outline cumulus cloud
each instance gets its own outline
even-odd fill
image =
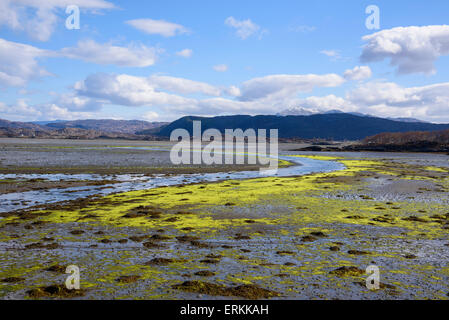
[[[316,88],[336,87],[346,82],[345,78],[336,74],[314,75],[274,75],[248,80],[240,86],[218,87],[203,82],[157,74],[146,77],[139,77],[123,74],[112,74],[96,73],[73,85],[73,92],[59,96],[53,101],[34,109],[23,103],[17,103],[11,110],[24,114],[43,111],[68,117],[76,114],[85,115],[100,111],[103,106],[111,105],[153,108],[145,111],[145,119],[151,120],[160,119],[170,120],[187,114],[209,116],[232,114],[275,114],[282,110],[296,108],[317,112],[336,110],[347,112],[357,112],[375,115],[382,117],[412,117],[437,122],[449,122],[449,83],[442,83],[418,87],[404,87],[392,82],[382,82],[376,81],[359,83],[357,87],[348,91],[343,97],[330,94],[322,96],[302,96]],[[362,72],[363,68],[355,68],[346,73],[346,78],[360,79],[360,72],[366,76],[367,72]],[[189,97],[190,94],[200,94],[204,97]],[[5,113],[5,104],[0,110]]]
[[[355,68],[347,70],[344,73],[344,78],[347,80],[356,80],[354,81],[364,80],[369,78],[372,76],[372,72],[369,66],[356,66]]]
[[[356,107],[351,103],[343,98],[333,95],[328,95],[326,96],[311,96],[300,100],[299,105],[308,109],[316,110],[320,112],[334,110],[338,110],[348,112],[356,111]]]
[[[13,4],[12,4],[10,0],[6,0],[4,1],[0,1],[0,25],[4,25],[9,27],[14,30],[21,28],[21,24],[19,21],[20,19],[18,10],[12,7]]]
[[[278,96],[282,97],[295,95],[301,92],[309,92],[318,87],[336,87],[342,85],[346,80],[337,74],[329,74],[321,75],[309,74],[307,75],[272,75],[259,78],[255,78],[248,81],[244,82],[241,88],[241,93],[240,100],[245,101],[249,101],[264,98]]]
[[[158,113],[153,111],[148,111],[150,112],[147,112],[142,115],[142,119],[148,121],[152,122],[157,121],[159,121],[159,115]]]
[[[84,112],[98,111],[103,107],[103,103],[99,100],[92,99],[87,97],[81,96],[71,93],[66,93],[58,96],[54,104],[62,107],[63,108],[71,111]]]
[[[100,64],[111,64],[126,67],[145,67],[153,65],[156,61],[159,50],[142,45],[138,45],[132,44],[127,47],[122,47],[113,45],[110,43],[100,44],[92,40],[86,40],[82,41],[79,41],[76,47],[63,48],[60,53],[68,58],[79,59],[89,62]]]
[[[176,55],[186,58],[190,58],[193,54],[193,51],[190,49],[183,49],[183,50],[176,52]]]
[[[144,106],[171,105],[188,104],[194,100],[177,95],[159,91],[147,78],[137,77],[124,74],[120,75],[116,75],[99,73],[90,76],[83,81],[77,82],[74,87],[77,94],[87,97],[101,99],[107,101],[111,104],[130,106]]]
[[[143,19],[137,19],[133,20],[130,20],[126,22],[128,24],[139,30],[151,35],[156,34],[166,37],[172,37],[176,35],[189,33],[189,30],[185,27],[181,25],[175,23],[169,22],[163,20]]]
[[[436,72],[434,63],[440,56],[449,55],[449,25],[433,25],[419,27],[415,26],[407,27],[399,27],[382,31],[369,35],[363,37],[362,39],[368,43],[364,46],[361,58],[361,62],[372,62],[381,61],[385,59],[390,59],[390,65],[397,67],[398,74],[422,73],[431,74]]]
[[[54,31],[59,19],[58,14],[64,11],[68,5],[76,5],[81,9],[88,11],[96,11],[104,9],[111,9],[116,7],[112,3],[102,0],[48,0],[44,1],[26,0],[2,0],[0,3],[0,25],[4,25],[15,31],[24,31],[32,38],[39,41],[46,41],[50,38]]]
[[[386,118],[391,117],[395,118],[404,117],[414,118],[439,123],[449,123],[449,83],[440,83],[426,86],[416,87],[404,87],[392,82],[373,82],[375,81],[359,85],[358,87],[347,92],[345,96],[341,97],[333,95],[323,96],[311,96],[304,98],[285,100],[284,109],[292,110],[297,109],[306,110],[314,112],[321,112],[333,110],[337,110],[345,112],[357,112]]]
[[[418,87],[404,87],[392,82],[371,82],[362,85],[346,94],[346,99],[368,113],[383,116],[408,117],[414,117],[437,122],[445,122],[449,121],[449,83],[441,83]]]
[[[83,118],[90,118],[94,116],[94,114],[87,112],[73,112],[68,109],[54,103],[50,103],[34,105],[29,105],[26,100],[20,99],[16,101],[16,103],[7,105],[7,104],[0,102],[0,118],[6,118],[13,121],[25,121],[48,120],[58,120],[62,119],[67,120],[71,120]]]
[[[12,104],[8,105],[4,103],[0,102],[0,113],[2,117],[6,114],[8,119],[12,119],[10,118],[15,116],[16,120],[21,119],[28,116],[37,116],[35,115],[39,113],[38,112],[35,108],[28,106],[28,105],[25,99],[18,99],[15,104]]]
[[[44,68],[38,65],[38,59],[44,57],[53,55],[52,53],[32,46],[9,41],[0,38],[0,85],[7,86],[24,86],[29,80],[50,75]]]
[[[243,40],[247,39],[247,38],[256,33],[260,30],[260,27],[249,19],[245,20],[238,20],[231,16],[226,19],[225,22],[226,25],[235,29],[236,29],[236,35]]]
[[[218,96],[222,93],[220,89],[207,83],[195,81],[187,79],[174,77],[157,75],[153,75],[148,78],[147,82],[155,87],[155,88],[181,94],[201,93],[206,95],[213,96]]]
[[[239,88],[235,86],[231,86],[225,90],[225,92],[226,94],[234,97],[238,97],[241,96],[241,92]]]
[[[213,69],[218,72],[226,72],[228,70],[228,66],[225,64],[221,64],[213,66]]]
[[[243,83],[241,87],[232,86],[225,88],[218,88],[206,83],[186,79],[160,75],[154,75],[147,77],[137,77],[124,74],[120,75],[98,73],[90,76],[74,85],[74,95],[88,98],[101,103],[128,106],[142,106],[163,108],[168,114],[178,114],[211,115],[237,113],[245,113],[250,114],[265,113],[269,114],[286,106],[301,102],[310,107],[328,108],[343,105],[342,100],[334,96],[319,98],[298,99],[297,93],[310,91],[317,87],[327,87],[341,85],[345,80],[336,74],[322,75],[276,75],[253,79]],[[192,98],[184,95],[202,93],[205,98]],[[76,110],[69,103],[60,104]],[[78,101],[82,106],[85,101]]]
[[[153,65],[157,58],[157,54],[162,51],[160,50],[142,45],[130,45],[126,47],[115,46],[109,43],[101,44],[91,40],[80,41],[76,47],[64,48],[59,51],[44,50],[30,45],[8,41],[0,38],[0,86],[24,86],[30,80],[52,75],[39,65],[39,59],[50,57],[63,57],[81,60],[99,64],[112,64],[125,67],[145,67]]]
[[[315,112],[320,112],[334,110],[339,110],[345,112],[357,112],[382,117],[406,117],[419,119],[439,123],[445,123],[449,122],[449,83],[439,83],[431,85],[418,87],[404,87],[392,82],[374,82],[364,83],[356,88],[348,91],[344,97],[332,95],[322,96],[311,96],[304,98],[285,100],[284,110],[288,108],[295,107]]]

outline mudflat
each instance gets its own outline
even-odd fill
[[[448,299],[449,287],[449,157],[445,155],[381,153],[334,153],[292,152],[298,145],[280,145],[280,154],[298,158],[335,162],[343,165],[342,170],[287,177],[262,177],[254,179],[226,180],[210,183],[182,183],[171,186],[93,196],[0,213],[0,298],[5,299],[25,298],[36,299],[184,299],[219,299],[233,297],[259,299]],[[124,141],[69,141],[31,141],[0,142],[2,171],[14,175],[14,168],[32,168],[39,158],[46,159],[41,171],[16,171],[20,174],[56,174],[88,173],[87,168],[97,168],[110,164],[114,174],[125,172],[143,174],[135,168],[161,168],[160,174],[173,175],[166,151],[134,150]],[[81,290],[65,291],[65,267],[76,264],[80,269]],[[381,284],[377,291],[366,288],[366,268],[373,265],[379,267]],[[134,142],[132,146],[141,146],[166,147],[166,143]],[[216,167],[217,172],[227,172],[229,168]],[[1,183],[17,183],[12,180]]]
[[[36,173],[40,174],[51,173],[86,173],[109,174],[138,173],[150,174],[159,173],[187,173],[210,172],[220,172],[232,169],[243,170],[256,170],[260,166],[250,165],[215,165],[209,166],[193,165],[173,165],[170,160],[170,153],[166,152],[176,143],[167,141],[137,141],[115,140],[82,140],[38,139],[1,138],[0,143],[0,173]]]

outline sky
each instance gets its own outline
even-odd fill
[[[37,121],[87,119],[132,119],[152,121],[171,121],[186,115],[210,116],[240,114],[314,113],[335,110],[368,114],[383,117],[404,117],[439,123],[449,123],[449,4],[447,0],[370,1],[352,0],[338,1],[266,0],[224,1],[190,0],[141,1],[81,0],[0,0],[0,118],[15,121]],[[375,11],[366,9],[375,5]]]

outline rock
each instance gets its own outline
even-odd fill
[[[310,235],[316,237],[327,237],[327,235],[322,232],[311,232]]]
[[[7,283],[16,283],[25,281],[25,279],[20,277],[9,277],[1,279],[0,278],[0,282]]]
[[[309,235],[305,236],[304,235],[301,239],[301,242],[313,242],[319,239],[316,238],[316,237]]]
[[[139,280],[140,278],[140,276],[136,275],[131,275],[129,276],[121,276],[115,280],[118,282],[121,283],[133,283]]]
[[[329,272],[332,274],[340,277],[353,276],[357,276],[361,275],[365,273],[365,271],[358,268],[354,266],[344,266]]]
[[[65,273],[66,271],[66,267],[61,265],[56,264],[52,266],[50,266],[50,267],[45,270],[47,271],[61,273]]]
[[[194,274],[194,275],[204,277],[211,277],[215,275],[215,273],[211,271],[205,270],[203,271],[199,271],[195,273]]]
[[[369,252],[356,250],[350,250],[349,249],[348,254],[355,255],[366,255],[370,254]]]
[[[176,261],[174,259],[166,258],[155,258],[145,263],[145,265],[167,265]]]
[[[84,233],[84,231],[82,230],[74,230],[70,232],[72,235],[80,235]]]
[[[69,298],[80,297],[85,295],[86,290],[82,289],[76,290],[75,289],[71,290],[67,289],[64,285],[49,285],[51,286],[41,287],[27,291],[28,297],[35,299],[45,297]]]

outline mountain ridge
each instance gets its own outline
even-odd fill
[[[330,140],[360,140],[380,133],[389,132],[430,131],[435,131],[449,129],[449,124],[438,124],[418,122],[409,122],[397,121],[371,116],[363,116],[344,113],[333,113],[329,114],[318,114],[306,116],[289,116],[261,115],[255,116],[241,115],[210,117],[212,118],[189,116],[183,117],[167,125],[150,132],[158,136],[169,137],[172,130],[180,128],[186,129],[192,135],[192,122],[195,120],[202,120],[202,131],[212,128],[218,129],[222,134],[227,129],[234,129],[238,128],[245,130],[250,128],[267,129],[279,129],[279,138],[325,139]],[[137,132],[140,134],[146,132]]]
[[[0,136],[7,137],[67,138],[74,139],[78,137],[91,139],[102,138],[113,138],[137,140],[152,139],[167,139],[173,130],[181,128],[186,129],[192,136],[192,121],[197,120],[202,120],[202,131],[212,128],[218,129],[224,134],[224,129],[235,129],[239,128],[245,130],[250,128],[265,129],[279,129],[279,138],[290,139],[362,140],[367,137],[386,132],[436,131],[449,129],[449,124],[436,124],[423,122],[403,121],[357,114],[339,112],[298,116],[260,115],[253,116],[247,115],[240,115],[209,117],[187,116],[178,119],[170,123],[162,122],[151,122],[140,120],[122,120],[100,119],[61,121],[52,121],[44,125],[31,122],[17,122],[0,119]]]
[[[147,130],[156,128],[169,123],[163,122],[151,122],[140,120],[122,120],[100,119],[79,120],[67,121],[60,120],[56,121],[23,122],[0,119],[0,137],[50,138],[81,139],[100,139],[98,138],[141,140],[148,138],[159,139],[150,135],[135,135],[136,132],[143,129]]]

